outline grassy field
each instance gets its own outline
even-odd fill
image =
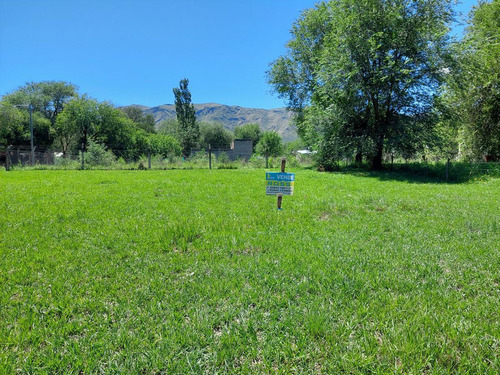
[[[276,211],[276,198],[265,196],[264,170],[129,171],[0,171],[0,373],[292,373],[459,373],[500,374],[500,179],[493,178],[456,184],[429,181],[403,174],[321,173],[309,170],[290,170],[296,173],[295,196],[283,198],[283,211]]]

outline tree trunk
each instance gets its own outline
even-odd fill
[[[362,161],[363,155],[362,151],[358,151],[356,154],[355,159],[355,163],[358,164],[362,164]]]
[[[383,137],[380,137],[380,138],[377,143],[377,146],[376,153],[372,160],[372,168],[377,170],[382,169],[383,149]]]

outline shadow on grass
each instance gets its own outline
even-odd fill
[[[399,181],[413,183],[428,184],[426,183],[458,184],[471,182],[479,179],[483,180],[493,177],[500,177],[500,175],[497,164],[490,166],[485,164],[478,167],[472,163],[455,162],[450,164],[448,175],[446,179],[446,163],[414,163],[385,165],[382,170],[371,170],[368,165],[354,166],[356,165],[339,167],[337,172],[360,176],[377,178],[382,181]]]

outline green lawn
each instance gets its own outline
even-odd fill
[[[500,374],[500,178],[457,184],[436,183],[401,174],[329,174],[306,170],[289,170],[296,173],[295,196],[283,198],[283,211],[276,211],[276,197],[265,196],[265,170],[232,170],[116,171],[0,171],[0,373],[275,373],[455,373]]]

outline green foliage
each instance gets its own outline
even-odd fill
[[[23,114],[20,109],[17,108],[7,102],[0,102],[0,144],[7,145],[13,145],[24,144],[27,139],[29,140],[29,128],[27,135],[23,123]]]
[[[121,111],[114,107],[109,102],[100,102],[85,95],[73,99],[67,103],[65,108],[56,121],[56,136],[65,154],[72,150],[75,151],[81,149],[82,143],[86,151],[90,141],[104,145],[113,152],[116,156],[130,158],[137,157],[137,148],[141,151],[145,143],[140,141],[148,134],[143,129],[139,127]]]
[[[93,167],[97,166],[110,167],[116,159],[112,152],[107,150],[105,146],[95,142],[90,141],[86,151],[84,155],[84,159],[85,163]]]
[[[298,139],[290,142],[287,142],[284,146],[284,153],[287,155],[291,155],[295,153],[296,151],[301,150],[306,148],[303,140],[302,139]]]
[[[120,110],[108,102],[100,102],[85,95],[77,95],[75,86],[66,82],[45,81],[47,82],[29,83],[15,91],[4,96],[0,105],[0,143],[11,144],[21,146],[28,146],[30,142],[30,133],[28,104],[33,104],[33,122],[35,147],[39,149],[59,149],[66,155],[75,154],[81,149],[82,143],[85,149],[91,141],[99,143],[103,145],[117,156],[132,160],[136,159],[143,153],[147,152],[148,146],[147,135],[156,133],[153,115],[145,115],[138,107],[127,107]]]
[[[29,146],[31,137],[30,132],[30,117],[29,110],[23,107],[21,108],[16,107],[6,102],[0,102],[0,143],[19,146]],[[49,120],[44,117],[40,112],[32,112],[33,137],[35,142],[35,147],[43,149],[49,148],[52,144],[54,132]]]
[[[295,195],[283,197],[283,211],[276,211],[276,198],[264,195],[264,171],[241,169],[236,170],[102,171],[0,171],[0,206],[5,219],[0,221],[0,348],[0,373],[93,373],[150,374],[230,373],[263,374],[271,373],[338,374],[497,374],[500,369],[498,358],[498,287],[500,271],[498,208],[499,178],[460,184],[447,184],[391,172],[321,173],[309,170],[289,170],[296,173]]]
[[[449,77],[445,95],[447,99],[448,111],[453,113],[463,133],[463,146],[468,149],[475,158],[485,158],[489,160],[500,160],[500,17],[500,1],[495,0],[491,2],[481,2],[471,13],[466,35],[456,47],[455,52],[458,57]]]
[[[188,88],[189,80],[187,79],[182,79],[179,84],[179,88],[174,88],[173,90],[175,99],[176,113],[179,127],[178,129],[184,156],[189,158],[192,148],[196,147],[199,137],[199,127],[196,121],[194,106],[191,102],[191,94]]]
[[[440,144],[440,140],[437,127],[438,121],[436,117],[433,113],[426,113],[422,114],[409,116],[400,116],[398,122],[391,130],[390,135],[386,142],[386,150],[405,159],[410,159],[420,154],[425,156],[427,150],[437,148]]]
[[[420,119],[430,113],[433,105],[433,95],[441,81],[448,40],[447,34],[452,15],[451,0],[431,1],[335,0],[320,4],[304,13],[292,27],[293,39],[287,44],[288,52],[273,63],[269,75],[269,81],[277,92],[297,114],[296,119],[299,133],[309,146],[315,145],[321,151],[319,155],[323,162],[328,163],[346,154],[355,155],[357,159],[367,154],[374,168],[381,167],[383,151],[388,148],[401,148],[400,152],[408,152],[408,144],[417,142],[418,147],[422,147],[433,134],[427,123],[419,124],[420,129],[427,131],[420,137],[411,127]],[[308,105],[313,109],[304,110]]]
[[[181,137],[180,133],[179,124],[177,120],[172,118],[173,119],[169,119],[161,121],[158,126],[158,133],[169,135],[175,138],[180,142],[181,142]]]
[[[263,157],[259,156],[255,153],[254,152],[248,161],[248,165],[251,167],[256,168],[264,168],[265,166],[265,161]]]
[[[59,81],[44,81],[42,82],[29,82],[10,93],[6,95],[2,98],[2,106],[18,106],[19,111],[23,112],[22,126],[20,126],[19,119],[10,118],[15,121],[11,124],[2,125],[2,120],[6,120],[5,113],[0,120],[0,133],[4,133],[4,138],[17,145],[26,146],[30,145],[29,114],[29,106],[32,106],[33,127],[35,146],[39,148],[47,148],[51,147],[54,140],[55,132],[54,128],[57,116],[61,113],[65,105],[69,100],[77,95],[76,86],[67,82]],[[0,113],[5,111],[0,108]]]
[[[218,164],[226,164],[230,163],[230,160],[227,154],[228,153],[222,152],[217,156],[216,160]]]
[[[463,150],[461,150],[461,133],[460,116],[458,116],[457,103],[450,93],[444,89],[436,100],[435,113],[437,117],[437,123],[435,128],[437,137],[433,149],[431,150],[431,154],[436,157],[443,157],[446,159],[450,158],[451,159],[463,158],[464,156]]]
[[[98,105],[98,112],[99,120],[96,134],[91,138],[104,145],[113,152],[116,156],[129,158],[133,156],[134,136],[134,132],[142,129],[136,125],[133,121],[126,117],[123,113],[108,102],[100,102]]]
[[[246,124],[234,128],[234,134],[235,138],[240,139],[251,139],[252,141],[253,152],[256,152],[256,147],[262,136],[262,131],[260,128],[259,124],[255,123],[249,123],[251,124]]]
[[[54,168],[58,169],[67,170],[76,170],[81,169],[81,161],[77,159],[72,159],[68,157],[56,157],[54,163]]]
[[[270,156],[274,157],[282,155],[284,150],[282,141],[281,137],[277,132],[273,131],[265,131],[262,136],[261,139],[257,145],[256,149],[259,154],[263,156]]]
[[[44,81],[40,82],[30,82],[19,88],[13,92],[2,97],[6,102],[17,105],[22,105],[31,104],[34,108],[34,112],[39,112],[54,125],[58,114],[62,112],[66,103],[73,98],[77,96],[77,87],[69,82],[59,81]]]
[[[180,144],[177,139],[169,135],[163,134],[151,134],[148,138],[149,144],[153,155],[160,155],[166,158],[171,159],[182,154],[182,150]]]
[[[135,155],[134,159],[137,160],[141,155],[145,156],[151,153],[151,155],[172,160],[176,157],[181,155],[182,151],[179,141],[175,138],[169,135],[160,133],[151,134],[141,130],[135,133],[134,145]]]
[[[136,106],[129,106],[125,107],[121,107],[120,109],[128,118],[134,122],[137,127],[149,133],[155,133],[155,121],[153,115],[149,114],[145,115],[142,109]]]
[[[75,145],[77,149],[83,145],[84,151],[87,148],[89,141],[95,138],[99,130],[100,121],[99,110],[99,102],[84,95],[73,99],[66,104],[65,108],[56,121],[56,135],[60,140],[64,152],[66,153],[71,145]]]
[[[229,149],[232,141],[234,137],[232,132],[224,128],[221,123],[200,123],[199,130],[200,128],[200,139],[199,144],[201,148],[208,149],[209,144],[212,149]]]

